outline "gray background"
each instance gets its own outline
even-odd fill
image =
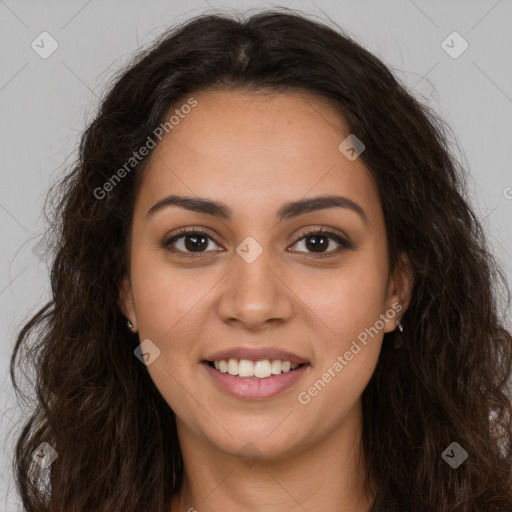
[[[48,263],[38,256],[44,224],[42,206],[49,186],[75,158],[78,138],[86,123],[92,117],[107,80],[142,45],[148,44],[168,26],[205,11],[233,7],[256,9],[281,5],[334,20],[395,71],[400,79],[437,111],[452,128],[471,176],[469,187],[477,211],[484,224],[494,251],[503,264],[509,280],[512,276],[511,252],[512,248],[512,176],[510,170],[512,155],[512,29],[512,0],[448,1],[404,0],[382,1],[332,1],[272,3],[267,2],[163,1],[32,1],[0,0],[0,52],[1,56],[0,99],[1,130],[0,205],[1,248],[0,253],[0,450],[0,509],[12,512],[19,508],[10,473],[11,450],[22,412],[16,404],[7,373],[7,364],[17,331],[21,324],[49,296]],[[441,43],[455,30],[469,43],[468,49],[455,60],[445,52]],[[57,50],[44,60],[30,45],[45,30],[59,43]],[[460,41],[447,39],[454,52],[461,48]]]

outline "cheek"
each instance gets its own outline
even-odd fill
[[[353,260],[353,264],[337,270],[335,274],[317,280],[309,279],[301,285],[305,288],[300,293],[307,298],[305,311],[310,310],[309,316],[319,325],[314,338],[314,353],[317,364],[312,370],[307,389],[302,389],[306,394],[304,401],[316,402],[313,408],[325,406],[331,400],[344,406],[339,409],[340,415],[357,400],[371,377],[377,363],[383,336],[383,323],[379,316],[385,312],[385,296],[387,277],[386,269],[378,257],[371,257],[366,253]]]
[[[315,314],[309,316],[317,319],[320,327],[325,334],[325,347],[329,352],[329,347],[333,342],[340,348],[348,341],[354,338],[365,329],[374,325],[384,311],[385,305],[387,275],[383,266],[378,260],[357,255],[352,264],[338,269],[332,273],[317,274],[318,279],[313,276],[296,283],[300,288],[297,294],[301,297],[305,297],[305,309]]]
[[[321,319],[321,323],[324,327],[314,339],[314,351],[316,364],[311,370],[311,374],[299,391],[296,399],[310,417],[325,417],[325,411],[329,409],[329,418],[325,420],[325,425],[334,426],[344,419],[356,404],[372,376],[379,357],[383,336],[380,316],[383,311],[384,286],[379,275],[371,272],[363,273],[348,272],[343,278],[339,277],[334,285],[331,280],[328,288],[321,293],[320,289],[310,290],[310,300],[308,304]]]
[[[172,338],[175,331],[182,327],[200,306],[207,293],[215,284],[213,277],[197,269],[173,269],[169,263],[154,255],[146,258],[142,256],[134,259],[132,266],[132,277],[135,301],[137,309],[137,318],[142,335],[165,341]],[[149,261],[152,256],[153,260],[152,264],[142,264]]]
[[[346,421],[348,417],[353,417],[353,413],[373,373],[378,357],[378,342],[370,349],[364,349],[345,365],[335,358],[329,361],[325,367],[316,369],[302,387],[298,390],[296,398],[300,413],[306,422],[310,418],[321,418],[323,429],[329,430]]]
[[[200,339],[203,328],[205,295],[212,285],[195,274],[171,269],[168,263],[154,263],[150,265],[139,264],[147,259],[139,257],[132,262],[132,278],[140,341],[148,339],[158,347],[159,355],[147,368],[152,380],[164,399],[174,412],[191,424],[195,421],[194,414],[200,415],[202,411],[195,411],[194,401],[189,397],[199,395],[190,384],[190,377],[196,369],[197,361],[194,345],[191,341]]]

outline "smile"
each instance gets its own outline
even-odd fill
[[[286,390],[298,381],[306,372],[311,365],[307,363],[294,363],[284,360],[271,360],[267,359],[255,361],[244,359],[235,359],[231,358],[212,361],[202,361],[203,365],[215,384],[223,391],[238,398],[249,399],[261,399],[270,398]]]
[[[267,359],[265,360],[253,361],[245,359],[232,359],[226,360],[209,361],[209,365],[223,373],[228,373],[233,376],[246,377],[267,378],[273,375],[278,375],[282,373],[286,373],[294,370],[301,365],[287,361],[282,361],[278,359],[271,361]]]

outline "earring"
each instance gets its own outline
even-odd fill
[[[134,324],[128,319],[127,322],[127,326],[131,332],[132,331],[134,333],[138,332]]]
[[[401,336],[395,336],[395,338],[393,342],[393,346],[395,349],[399,349],[402,345],[403,344],[403,340]],[[403,326],[399,320],[396,320],[396,326],[401,334],[402,331],[403,333]]]

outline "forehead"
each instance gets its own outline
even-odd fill
[[[368,216],[379,216],[380,203],[374,179],[360,158],[350,162],[339,150],[339,145],[349,134],[344,120],[331,104],[314,96],[297,92],[264,94],[236,91],[207,91],[191,95],[198,103],[186,114],[181,114],[179,121],[153,150],[144,175],[138,201],[149,206],[166,195],[173,193],[211,197],[229,204],[234,211],[254,207],[260,199],[262,208],[271,208],[270,202],[280,203],[310,195],[340,193],[365,204]],[[176,104],[166,118],[181,107]]]

